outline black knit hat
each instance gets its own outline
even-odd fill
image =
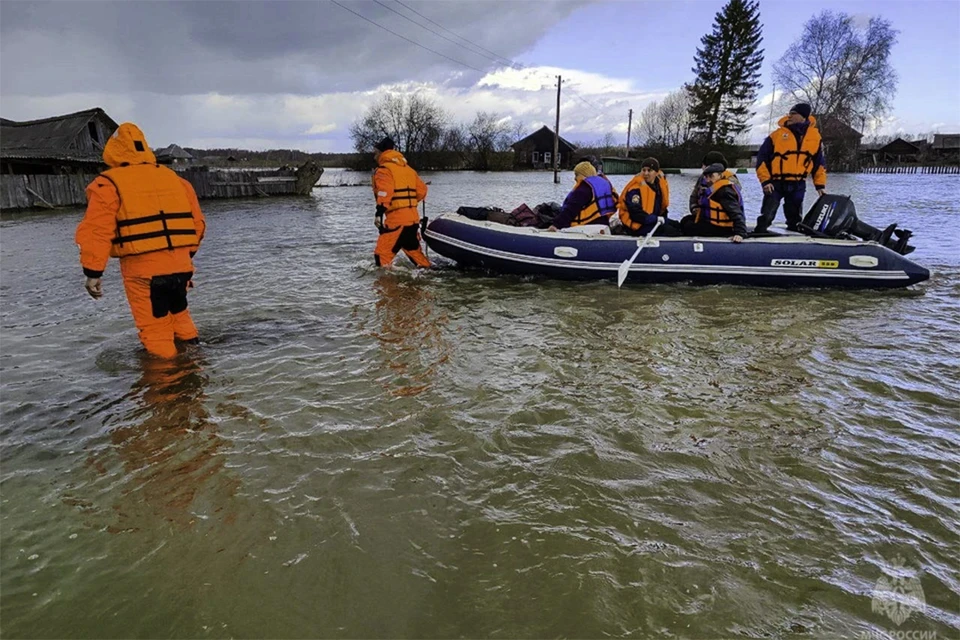
[[[379,151],[382,152],[386,150],[391,150],[395,148],[395,144],[392,138],[386,135],[381,141],[374,145],[374,148]]]
[[[806,103],[799,103],[790,108],[790,113],[796,113],[800,115],[805,119],[809,117],[811,113],[811,106]]]
[[[660,165],[657,159],[652,157],[647,157],[649,158],[644,159],[641,165],[641,168],[650,168],[654,171],[660,171]]]
[[[721,152],[713,150],[706,153],[702,160],[702,165],[707,166],[716,163],[722,164],[725,170],[729,166],[727,160]]]

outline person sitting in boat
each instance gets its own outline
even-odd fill
[[[683,235],[730,237],[731,241],[740,243],[746,233],[746,226],[742,200],[739,190],[728,178],[724,177],[725,167],[719,163],[714,163],[704,169],[703,176],[709,187],[701,196],[697,215],[684,217]]]
[[[588,161],[582,161],[574,167],[575,186],[567,196],[559,213],[548,230],[553,231],[570,227],[595,224],[609,226],[609,216],[616,211],[618,196],[609,179],[598,174],[594,166]]]
[[[668,219],[669,195],[669,186],[657,159],[650,157],[642,162],[640,173],[633,177],[623,190],[618,204],[619,220],[627,234],[637,236],[645,236],[653,229],[659,217],[664,219],[654,235],[661,236],[678,236],[682,234],[676,222]]]
[[[705,170],[708,166],[717,163],[721,164],[724,168],[723,178],[729,180],[738,191],[742,193],[742,186],[738,178],[734,172],[728,168],[729,165],[724,155],[719,151],[714,150],[706,153],[702,160],[701,171]],[[689,210],[691,219],[695,218],[699,214],[700,204],[700,200],[703,195],[710,187],[702,174],[695,184],[689,198]],[[681,219],[681,227],[685,220]]]

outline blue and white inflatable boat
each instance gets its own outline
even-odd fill
[[[929,279],[930,272],[878,241],[818,237],[785,231],[734,243],[726,238],[690,237],[652,237],[629,268],[626,283],[659,283],[685,281],[708,284],[724,283],[763,286],[802,287],[890,288],[909,286]],[[502,273],[543,276],[561,279],[616,279],[619,266],[633,255],[643,238],[617,235],[589,235],[577,229],[553,232],[531,227],[515,227],[495,222],[474,220],[455,214],[444,214],[429,222],[423,233],[431,250],[466,267],[476,267]]]

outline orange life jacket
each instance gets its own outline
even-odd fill
[[[779,128],[770,135],[773,146],[773,157],[771,161],[771,180],[802,181],[806,179],[813,167],[813,161],[819,151],[821,143],[821,136],[814,117],[810,115],[808,128],[802,139],[798,141],[796,136],[786,125],[786,118],[781,118]]]
[[[592,197],[590,203],[580,211],[571,222],[571,226],[579,226],[592,223],[602,216],[606,216],[616,211],[617,205],[612,185],[605,176],[590,176],[582,180],[591,188]]]
[[[417,181],[417,173],[408,164],[391,161],[380,162],[379,167],[388,170],[392,176],[394,189],[392,198],[387,207],[387,214],[404,209],[411,209],[416,213],[418,200],[416,191]]]
[[[109,254],[114,257],[122,257],[181,247],[195,247],[200,244],[189,200],[179,177],[173,170],[154,164],[137,164],[112,168],[100,174],[114,185],[119,195],[120,207],[117,216],[117,231]]]
[[[639,204],[644,212],[648,214],[664,215],[669,206],[669,185],[663,173],[658,171],[655,180],[655,184],[659,184],[659,195],[644,179],[642,174],[638,174],[631,179],[622,192],[619,205],[619,217],[624,226],[633,231],[638,231],[643,227],[643,222],[637,222],[631,218],[627,205],[628,192],[639,190],[641,200]]]
[[[732,221],[724,209],[712,196],[725,186],[733,186],[739,196],[739,191],[728,178],[722,178],[714,183],[706,190],[701,198],[699,209],[694,220],[696,224],[704,220],[712,226],[724,228],[731,228],[734,226]]]

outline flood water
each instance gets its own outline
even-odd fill
[[[204,343],[168,365],[143,356],[113,260],[99,302],[85,295],[73,235],[82,210],[4,216],[0,223],[2,424],[0,428],[0,632],[5,638],[604,637],[881,637],[906,632],[955,639],[960,633],[957,512],[960,462],[960,237],[959,176],[831,176],[830,192],[852,194],[862,219],[878,227],[897,221],[916,232],[914,260],[932,270],[931,281],[907,290],[854,292],[681,285],[618,287],[613,282],[571,283],[464,273],[449,266],[427,273],[375,271],[372,196],[368,187],[317,188],[311,197],[203,203],[209,224],[189,302]],[[431,183],[428,216],[466,204],[512,207],[562,199],[573,180],[568,171],[555,186],[549,174],[424,174]],[[693,177],[671,176],[673,218],[682,215]],[[759,209],[760,188],[753,175],[743,176],[751,225]]]

